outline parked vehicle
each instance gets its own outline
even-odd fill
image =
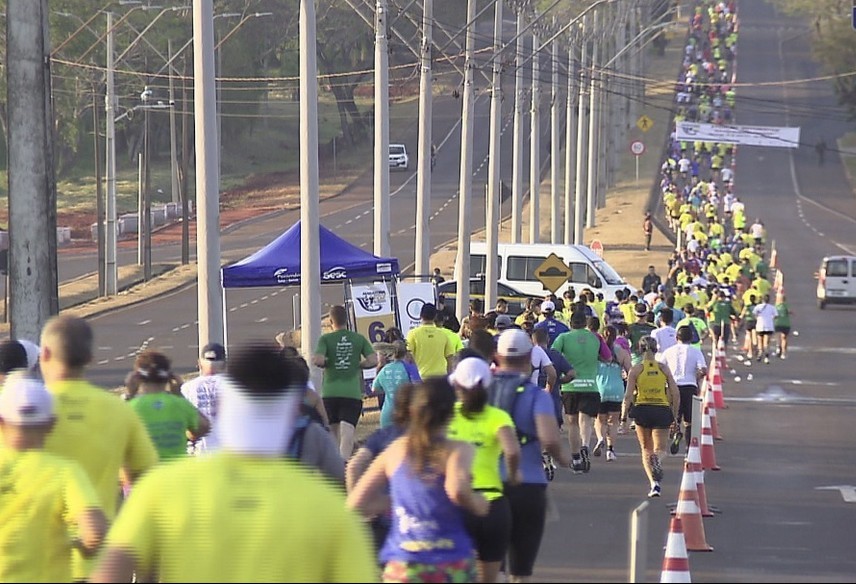
[[[498,282],[512,287],[527,295],[542,297],[549,293],[535,273],[551,254],[555,254],[561,259],[566,269],[556,268],[554,272],[566,272],[566,281],[555,293],[560,296],[572,285],[578,293],[585,288],[591,288],[595,293],[602,292],[606,300],[612,300],[617,290],[629,289],[633,294],[638,290],[631,285],[605,261],[588,247],[583,245],[541,244],[521,244],[499,243],[498,248]],[[471,245],[471,256],[470,273],[475,276],[485,273],[487,247],[485,242],[473,241]]]
[[[508,303],[508,314],[515,317],[524,311],[528,299],[533,297],[541,298],[537,296],[526,294],[506,284],[497,283],[497,299],[505,299]],[[445,281],[437,285],[437,294],[445,297],[447,302],[454,301],[457,294],[457,281]],[[484,301],[485,289],[485,281],[483,277],[475,277],[470,279],[470,298]],[[488,311],[494,307],[485,306],[483,310]]]
[[[405,145],[399,143],[389,144],[389,165],[390,169],[409,170],[409,156]]]
[[[820,269],[815,275],[818,282],[816,292],[818,308],[824,309],[827,304],[840,303],[856,303],[856,256],[836,255],[823,258]]]

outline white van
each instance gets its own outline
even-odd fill
[[[543,297],[549,293],[535,274],[537,268],[554,252],[569,269],[571,275],[556,293],[560,297],[572,285],[577,293],[587,287],[596,293],[603,293],[605,301],[613,299],[616,291],[627,288],[633,293],[637,292],[636,288],[624,280],[611,266],[588,247],[583,245],[543,244],[522,244],[500,243],[498,247],[499,276],[498,281],[509,285],[524,293]],[[482,241],[472,241],[471,246],[470,276],[484,274],[486,270],[486,243]]]
[[[823,310],[827,304],[838,303],[856,303],[856,256],[826,256],[822,261],[820,269],[816,276],[818,281],[816,294],[818,307]]]

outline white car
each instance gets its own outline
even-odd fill
[[[405,144],[396,143],[396,144],[389,144],[389,165],[390,169],[395,169],[408,170],[409,166],[409,158]]]
[[[816,294],[818,307],[823,310],[827,304],[840,303],[856,303],[856,256],[838,255],[840,256],[827,256],[822,261],[819,272],[815,273],[815,277],[818,281]]]

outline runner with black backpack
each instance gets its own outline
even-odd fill
[[[542,462],[542,451],[554,458],[559,465],[566,468],[571,461],[564,451],[552,399],[549,393],[531,382],[531,354],[533,345],[528,335],[521,329],[508,329],[499,336],[495,358],[497,365],[489,391],[489,403],[506,411],[511,415],[520,445],[522,482],[513,485],[505,482],[504,491],[511,509],[511,534],[506,569],[510,581],[519,581],[532,575],[544,530],[547,508],[547,481]]]

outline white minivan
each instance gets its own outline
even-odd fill
[[[567,267],[570,274],[566,281],[555,293],[560,297],[572,285],[577,293],[587,287],[596,293],[603,293],[605,301],[613,299],[616,291],[627,288],[633,293],[637,292],[636,288],[628,283],[605,261],[588,247],[583,245],[543,244],[521,244],[499,243],[498,250],[499,276],[497,280],[525,293],[544,297],[548,292],[536,275],[536,269],[554,252]],[[487,247],[484,241],[472,241],[471,246],[470,276],[476,276],[485,273]]]
[[[822,261],[820,269],[816,276],[818,281],[817,288],[817,304],[820,309],[824,309],[827,304],[840,303],[856,303],[856,256],[837,255],[825,257]]]

